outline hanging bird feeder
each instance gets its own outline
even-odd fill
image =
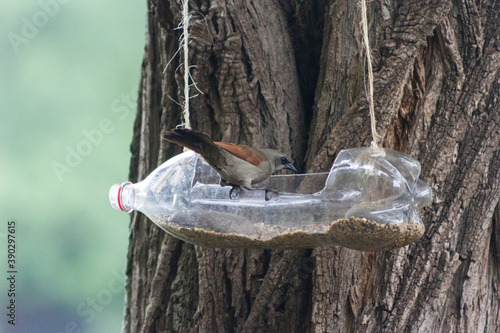
[[[422,236],[424,228],[416,210],[431,203],[432,197],[430,188],[418,178],[421,165],[411,157],[393,150],[377,148],[354,148],[340,151],[329,173],[321,174],[281,175],[271,176],[263,185],[274,190],[266,201],[266,190],[241,190],[236,198],[231,199],[229,195],[230,188],[219,186],[220,176],[201,158],[190,150],[167,161],[150,174],[144,181],[136,184],[126,183],[114,185],[110,191],[110,201],[113,208],[128,212],[135,210],[141,211],[166,232],[187,242],[207,247],[246,247],[292,249],[338,245],[362,251],[376,251],[392,249],[410,244]]]

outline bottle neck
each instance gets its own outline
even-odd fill
[[[131,182],[125,182],[121,184],[116,184],[111,187],[109,194],[109,198],[111,206],[115,209],[130,213],[134,210],[136,202],[136,192],[134,186]]]

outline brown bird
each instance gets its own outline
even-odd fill
[[[207,134],[189,129],[174,129],[163,135],[163,139],[185,147],[199,153],[211,167],[215,169],[221,177],[221,186],[233,186],[230,192],[230,197],[235,188],[241,186],[247,189],[252,189],[252,185],[261,182],[266,179],[275,172],[283,169],[287,169],[297,172],[297,170],[284,154],[276,150],[270,149],[258,149],[245,145],[238,145],[230,143],[214,142]]]

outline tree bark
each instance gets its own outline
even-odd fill
[[[426,229],[425,235],[413,245],[387,252],[360,252],[340,247],[293,251],[242,249],[210,249],[188,244],[166,234],[140,213],[133,213],[131,219],[123,332],[500,332],[500,100],[500,2],[493,0],[474,1],[414,0],[401,1],[381,0],[368,3],[370,39],[374,53],[374,79],[377,126],[384,147],[397,149],[418,159],[422,165],[421,178],[433,188],[434,202],[421,213]],[[189,55],[193,78],[202,94],[190,100],[192,127],[220,140],[280,149],[289,155],[304,172],[328,171],[339,149],[370,145],[371,136],[364,83],[365,69],[361,40],[359,7],[352,0],[314,1],[190,0],[191,40]],[[183,71],[177,52],[181,32],[175,29],[181,21],[181,5],[173,0],[149,0],[146,43],[133,140],[130,180],[139,181],[166,159],[182,150],[159,139],[162,132],[181,124]]]

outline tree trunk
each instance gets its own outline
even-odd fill
[[[500,215],[498,205],[500,194],[500,2],[493,0],[471,1],[417,0],[368,2],[370,37],[373,51],[376,122],[384,147],[397,149],[418,159],[422,165],[421,178],[433,188],[434,202],[421,213],[426,229],[425,235],[413,245],[387,252],[360,252],[340,247],[305,250],[211,249],[188,244],[166,234],[140,213],[133,213],[131,222],[123,332],[500,332]],[[190,0],[191,38],[189,57],[194,80],[202,94],[190,100],[192,127],[220,140],[281,149],[305,172],[328,171],[339,149],[368,146],[371,138],[364,80],[365,68],[361,40],[359,7],[353,0],[315,1]],[[184,70],[176,53],[181,32],[175,29],[181,21],[181,4],[174,0],[148,0],[147,37],[132,148],[130,179],[138,182],[163,161],[182,150],[160,139],[160,134],[180,124]]]

